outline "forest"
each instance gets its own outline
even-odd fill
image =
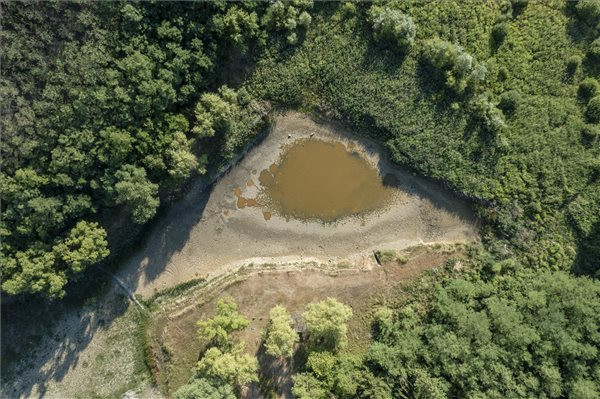
[[[300,344],[304,359],[294,378],[293,393],[296,398],[598,398],[600,390],[600,0],[560,0],[315,2],[311,0],[230,2],[219,0],[196,2],[135,1],[131,2],[2,2],[0,42],[1,220],[1,288],[3,301],[58,303],[89,288],[99,267],[114,269],[146,228],[199,177],[223,169],[270,124],[274,112],[291,109],[314,115],[326,115],[384,144],[393,162],[450,190],[471,204],[481,221],[481,242],[470,247],[463,274],[448,272],[414,281],[405,300],[378,309],[371,319],[372,341],[365,353],[353,353],[346,344],[346,326],[352,310],[334,300],[309,305],[304,314],[309,340]],[[206,348],[189,383],[174,394],[177,399],[238,397],[243,386],[258,380],[256,363],[230,334],[247,326],[235,303],[225,299],[217,306],[217,317],[199,322],[199,335]],[[274,357],[289,358],[297,341],[287,311],[282,307],[272,309],[265,344]]]

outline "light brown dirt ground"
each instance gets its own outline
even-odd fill
[[[273,263],[305,260],[309,257],[320,262],[337,262],[370,253],[374,249],[384,247],[398,249],[427,242],[461,242],[474,240],[477,236],[476,220],[467,206],[447,192],[424,180],[403,171],[386,160],[381,148],[375,143],[352,134],[331,123],[316,123],[303,114],[291,112],[277,117],[271,132],[262,143],[253,149],[207,192],[199,193],[192,189],[185,198],[173,206],[161,223],[156,225],[144,247],[134,254],[118,274],[135,292],[147,297],[160,290],[196,277],[210,278],[236,268],[245,263]],[[351,217],[329,224],[284,219],[274,214],[269,221],[265,220],[261,208],[253,207],[237,208],[235,190],[239,188],[243,197],[254,198],[258,190],[258,173],[278,160],[283,147],[297,139],[311,137],[350,143],[384,174],[393,173],[398,181],[398,191],[389,207],[362,217]],[[250,187],[246,182],[250,179],[254,182]]]
[[[196,293],[189,293],[175,300],[167,301],[154,316],[150,329],[152,351],[155,362],[159,384],[171,394],[180,386],[186,383],[198,359],[201,347],[196,335],[198,319],[212,317],[217,299],[224,296],[232,296],[239,305],[239,311],[250,320],[250,326],[237,337],[246,344],[247,353],[257,354],[261,362],[261,366],[272,378],[281,389],[284,397],[290,397],[291,371],[289,364],[282,366],[260,351],[261,335],[267,323],[270,309],[278,304],[284,305],[295,318],[299,319],[306,305],[311,302],[333,297],[352,307],[354,315],[349,324],[349,338],[355,353],[369,338],[369,313],[379,302],[393,300],[398,294],[398,284],[419,275],[423,270],[441,266],[448,257],[461,257],[461,247],[447,245],[443,247],[419,246],[408,249],[402,254],[411,259],[405,264],[390,262],[381,267],[347,265],[348,269],[341,268],[337,265],[329,266],[307,265],[288,265],[282,269],[260,269],[241,276],[208,292],[205,288],[198,288]],[[246,398],[263,398],[255,383],[247,393]]]

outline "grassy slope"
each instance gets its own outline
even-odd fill
[[[8,340],[4,344],[2,362],[2,386],[1,397],[12,397],[40,395],[44,396],[76,398],[119,398],[129,389],[148,389],[151,384],[151,377],[145,357],[146,332],[147,316],[124,296],[111,294],[107,297],[105,292],[89,298],[85,304],[60,305],[50,309],[39,305],[37,310],[22,309],[26,316],[10,313],[12,324],[4,326],[3,339]]]

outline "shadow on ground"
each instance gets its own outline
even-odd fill
[[[71,306],[60,303],[50,303],[39,300],[26,303],[16,302],[2,308],[1,354],[2,364],[2,379],[0,397],[5,398],[37,397],[46,398],[49,384],[62,382],[65,375],[79,364],[79,355],[90,343],[98,331],[109,327],[114,320],[124,314],[129,305],[127,297],[120,295],[112,295],[110,299],[100,299],[94,304],[78,306]],[[86,385],[86,381],[81,381],[82,385]]]

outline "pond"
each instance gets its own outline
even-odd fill
[[[331,222],[344,217],[366,213],[383,207],[389,204],[395,190],[392,186],[396,178],[392,175],[386,176],[382,179],[375,167],[357,152],[341,143],[309,138],[298,140],[290,145],[282,154],[278,162],[261,171],[259,178],[261,189],[261,200],[275,212],[286,218],[309,219],[319,219],[326,222]]]

